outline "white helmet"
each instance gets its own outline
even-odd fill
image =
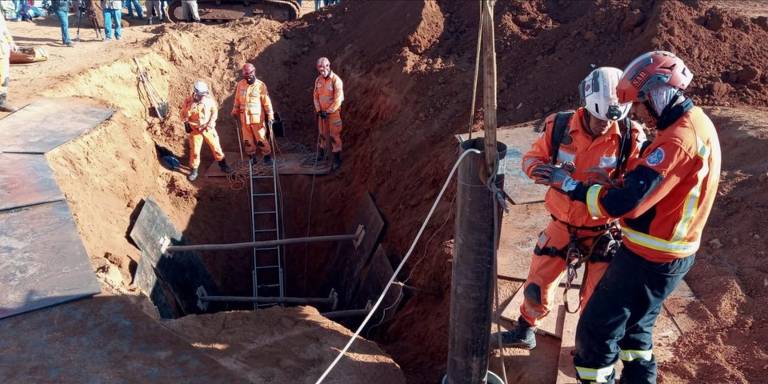
[[[195,94],[202,96],[203,95],[208,94],[209,90],[208,86],[205,82],[201,80],[197,80],[194,84],[193,90]]]
[[[619,103],[616,89],[623,74],[622,70],[612,67],[600,67],[593,70],[579,85],[579,91],[582,105],[595,117],[602,120],[617,120],[625,118],[629,112],[632,103]]]

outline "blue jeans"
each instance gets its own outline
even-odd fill
[[[56,14],[59,19],[60,23],[61,30],[62,36],[62,43],[67,44],[71,42],[68,29],[68,11],[61,9],[56,10]]]
[[[621,383],[644,384],[655,384],[657,375],[656,362],[652,350],[652,332],[664,300],[669,296],[693,265],[695,258],[695,254],[663,264],[650,262],[621,246],[596,288],[581,316],[576,330],[576,351],[574,362],[582,384],[598,381],[614,383],[613,365],[620,357],[624,365],[621,379]],[[595,380],[594,375],[606,380]]]
[[[317,11],[321,8],[323,7],[323,0],[315,0],[315,11]]]
[[[113,20],[115,25],[114,30],[114,37],[119,40],[121,37],[121,10],[107,9],[103,9],[105,40],[109,40],[112,38],[113,24]]]
[[[143,18],[143,12],[142,7],[139,1],[140,0],[126,0],[125,2],[124,0],[125,6],[126,10],[127,9],[129,17],[133,17],[133,11],[134,7],[136,9],[136,13],[138,16],[138,18]]]

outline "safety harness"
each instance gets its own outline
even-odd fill
[[[599,262],[610,262],[621,244],[621,232],[616,221],[599,226],[574,226],[552,215],[553,220],[560,222],[568,228],[570,239],[568,245],[563,249],[558,249],[554,247],[548,247],[542,248],[537,245],[534,249],[534,254],[561,257],[566,261],[566,279],[563,297],[565,308],[568,313],[577,313],[581,306],[581,299],[576,308],[571,310],[567,295],[578,275],[578,270],[586,261]],[[631,128],[631,120],[627,117],[619,122],[621,135],[621,139],[618,150],[616,166],[614,170],[614,177],[621,175],[625,169],[627,160],[631,152],[632,145]],[[559,152],[559,148],[568,129],[569,122],[574,115],[574,110],[556,113],[554,121],[551,143],[551,163],[556,165]],[[577,234],[579,230],[600,233],[599,235],[579,238]],[[586,238],[595,238],[588,250],[582,244],[582,240]],[[583,282],[579,290],[583,289]]]

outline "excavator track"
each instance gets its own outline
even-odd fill
[[[198,12],[202,22],[215,23],[220,23],[250,17],[262,17],[280,21],[288,21],[298,19],[301,15],[301,11],[298,2],[294,0],[198,0]],[[168,12],[170,19],[175,22],[184,21],[190,21],[184,19],[184,15],[182,5],[183,0],[175,0],[169,3]]]

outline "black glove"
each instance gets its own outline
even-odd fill
[[[328,117],[328,113],[324,111],[321,111],[317,114],[319,114],[320,118],[325,119]]]
[[[187,133],[191,133],[192,131],[191,124],[190,126],[189,122],[184,122],[184,126],[186,134]]]

